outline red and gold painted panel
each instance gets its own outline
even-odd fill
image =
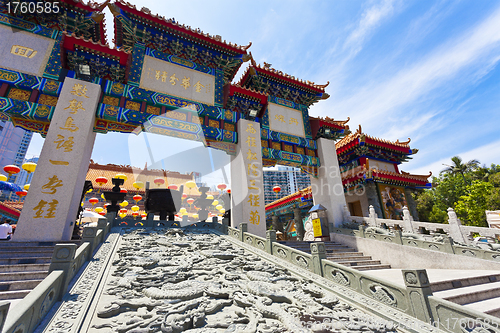
[[[377,183],[378,188],[382,205],[382,209],[384,214],[384,218],[388,219],[403,220],[403,207],[407,206],[407,202],[405,194],[403,187],[389,185]]]

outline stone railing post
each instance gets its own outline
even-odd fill
[[[325,246],[323,242],[315,242],[310,244],[311,254],[312,255],[313,267],[314,273],[319,274],[317,275],[323,276],[322,264],[321,259],[327,259]]]
[[[103,239],[105,238],[109,231],[108,223],[108,219],[106,218],[104,219],[100,219],[98,220],[98,224],[97,226],[98,230],[102,230],[103,235]]]
[[[368,222],[369,226],[374,227],[378,226],[377,225],[377,217],[378,217],[374,207],[372,206],[374,205],[370,205],[369,208],[369,220]]]
[[[88,242],[90,246],[89,247],[89,252],[88,252],[86,260],[89,261],[92,259],[94,250],[97,245],[96,243],[97,241],[97,234],[98,228],[96,227],[88,227],[83,229],[82,240],[82,242]]]
[[[248,224],[245,222],[241,222],[238,227],[240,230],[240,241],[244,242],[244,233],[248,232]]]
[[[428,323],[433,321],[431,309],[429,304],[428,297],[432,296],[432,292],[426,270],[402,270],[403,275],[411,307],[414,317],[420,320]]]
[[[359,227],[359,237],[365,238],[365,226],[361,225]]]
[[[444,251],[447,253],[454,254],[455,252],[453,246],[454,241],[453,240],[451,237],[447,236],[445,236],[443,241],[444,245]]]
[[[397,244],[401,244],[401,245],[403,244],[402,235],[402,231],[397,229],[393,231],[395,236],[394,239],[394,243]]]
[[[266,233],[266,252],[270,254],[272,254],[272,243],[275,242],[276,242],[276,231],[274,230],[267,230]]]
[[[10,305],[10,302],[4,302],[0,303],[0,333],[3,329],[3,327],[5,323]]]
[[[61,300],[66,291],[69,284],[69,271],[73,268],[75,255],[77,248],[77,244],[56,244],[54,250],[53,254],[49,268],[49,274],[56,270],[60,270],[64,272],[63,277],[63,281],[61,285],[61,289],[59,293],[59,300]],[[97,229],[96,227],[93,228]]]
[[[461,222],[458,218],[454,210],[451,207],[447,209],[449,220],[448,218],[449,228],[449,236],[451,236],[454,242],[456,242],[464,244],[469,244],[469,242],[468,238],[463,235],[461,228]]]
[[[352,218],[349,210],[347,206],[348,205],[344,205],[343,210],[343,222],[346,223],[350,223]]]
[[[403,223],[405,231],[409,233],[414,233],[413,220],[412,222],[411,215],[409,210],[405,205],[403,208]]]
[[[107,220],[110,224],[109,229],[111,229],[114,225],[115,220],[116,218],[116,214],[117,216],[116,212],[110,212],[105,215],[105,216]]]

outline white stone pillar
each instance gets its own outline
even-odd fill
[[[343,221],[343,210],[346,203],[335,146],[335,141],[323,138],[317,140],[318,157],[319,157],[321,166],[318,171],[318,178],[311,177],[311,183],[314,205],[321,204],[327,209],[328,222],[333,223],[335,227],[340,227]]]
[[[449,235],[455,242],[464,244],[468,244],[469,242],[468,238],[463,235],[461,228],[461,222],[458,218],[455,211],[451,207],[447,209],[448,217],[449,217],[448,221],[449,225]]]
[[[42,151],[22,210],[13,241],[66,241],[71,239],[74,224],[80,203],[82,193],[96,134],[93,132],[96,109],[100,96],[101,90],[99,85],[70,78],[66,78],[52,118]]]
[[[258,123],[240,119],[238,122],[238,142],[236,152],[236,156],[231,157],[231,221],[232,227],[236,227],[243,222],[248,222],[248,232],[261,237],[266,237],[266,228],[265,205],[263,183],[261,142],[260,133],[260,126]]]
[[[403,208],[403,223],[405,230],[405,232],[414,233],[414,230],[413,223],[409,209],[405,206]]]

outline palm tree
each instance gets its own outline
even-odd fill
[[[448,165],[444,164],[442,164],[448,167],[441,171],[441,173],[456,175],[457,174],[461,174],[465,183],[467,184],[468,183],[465,178],[465,173],[475,170],[479,167],[480,164],[479,161],[474,159],[469,161],[466,163],[462,163],[462,159],[458,156],[455,156],[451,158],[453,164],[452,165]]]

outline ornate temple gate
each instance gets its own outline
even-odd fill
[[[147,8],[140,9],[121,1],[107,4],[115,17],[115,41],[118,49],[102,44],[105,35],[101,7],[68,0],[62,2],[63,15],[14,17],[3,11],[0,15],[0,31],[8,42],[4,47],[8,56],[0,60],[0,119],[12,121],[16,126],[41,133],[46,139],[14,240],[52,241],[69,240],[96,132],[101,133],[112,131],[137,134],[142,131],[204,142],[206,146],[223,150],[232,156],[232,223],[249,222],[249,232],[265,237],[264,197],[261,167],[279,164],[299,167],[332,190],[339,182],[339,177],[331,172],[318,173],[318,167],[337,161],[335,151],[329,152],[334,140],[342,136],[346,127],[343,122],[326,121],[309,117],[308,108],[317,101],[328,97],[323,86],[303,81],[266,66],[259,67],[244,47],[226,42],[219,38],[151,14]],[[323,193],[318,202],[329,209],[336,224],[342,223],[343,193],[335,199],[335,193]],[[231,83],[241,64],[251,59],[251,64],[238,84]]]

